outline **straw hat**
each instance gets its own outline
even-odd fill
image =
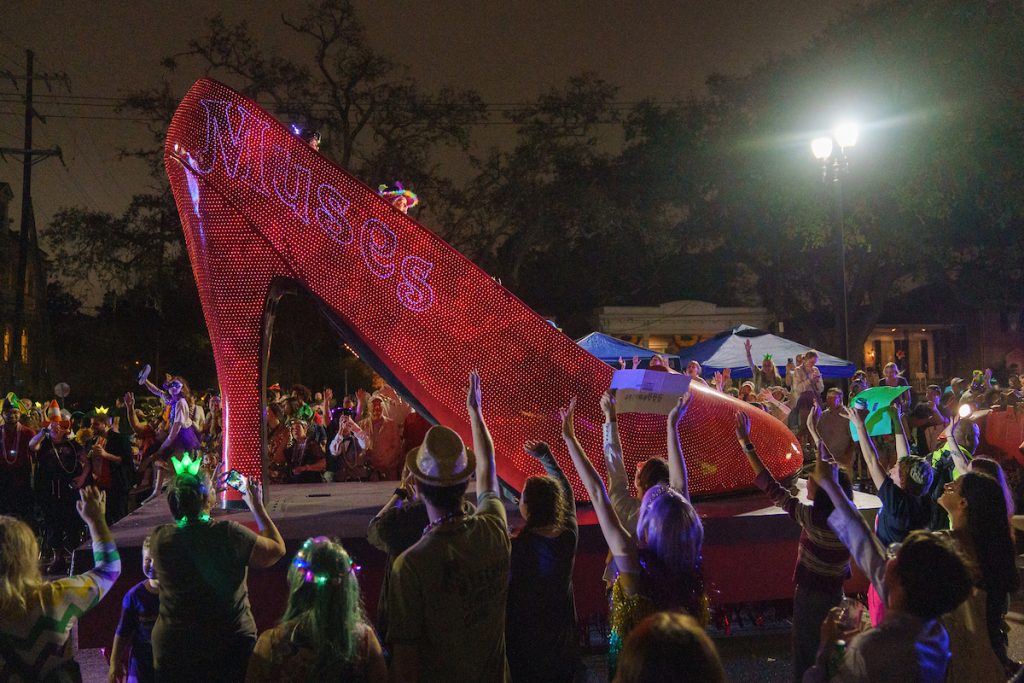
[[[433,426],[428,431],[421,445],[409,451],[406,460],[406,465],[416,479],[425,483],[438,486],[452,486],[467,481],[475,471],[475,457],[472,451],[466,448],[458,434],[449,428],[441,426]]]

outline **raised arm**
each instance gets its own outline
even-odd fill
[[[745,354],[748,365],[752,372],[754,377],[756,378],[759,372],[759,368],[755,364],[752,357],[752,342],[747,338],[744,343]]]
[[[158,397],[165,402],[169,399],[169,395],[163,390],[147,379],[140,383],[140,385],[146,388],[152,394]]]
[[[498,494],[499,490],[494,458],[495,459],[493,443],[490,434],[482,416],[481,401],[481,380],[478,372],[474,370],[470,374],[467,392],[467,410],[470,420],[473,438],[473,444],[476,457],[476,486],[478,498],[487,493]]]
[[[959,475],[966,474],[969,470],[969,460],[966,455],[960,447],[955,435],[956,426],[960,421],[957,415],[951,422],[947,442],[954,467]]]
[[[601,398],[601,408],[604,415],[603,431],[603,450],[606,461],[606,469],[608,476],[608,491],[613,505],[620,516],[620,520],[624,518],[622,514],[623,504],[628,505],[632,498],[629,493],[628,486],[628,480],[624,465],[622,450],[617,424],[617,416],[615,410],[615,397],[611,390],[604,392]]]
[[[688,390],[679,400],[668,416],[666,430],[669,473],[671,487],[681,493],[686,500],[690,502],[690,495],[688,487],[688,473],[679,438],[679,426],[688,409],[691,399],[691,394]]]
[[[736,414],[736,436],[753,471],[755,477],[760,476],[766,470],[755,449],[750,439],[750,418],[745,413],[738,411]]]
[[[894,426],[894,438],[898,458],[906,457],[910,455],[910,449],[904,423],[904,418],[902,405],[898,402],[890,408],[892,412],[891,416]]]
[[[137,435],[142,433],[144,426],[138,419],[135,409],[135,398],[133,392],[127,392],[124,396],[123,400],[125,405],[128,421],[133,430]]]
[[[249,563],[249,567],[260,568],[270,567],[286,554],[285,541],[264,507],[261,485],[257,481],[245,479],[243,487],[242,496],[254,517],[258,528],[258,534]]]
[[[864,460],[873,483],[876,488],[880,488],[888,476],[879,463],[875,447],[868,434],[863,421],[856,409],[843,405],[840,409],[840,414],[852,423],[858,435],[858,440],[863,460]]]
[[[591,500],[603,534],[613,556],[629,558],[629,566],[636,567],[637,548],[623,528],[612,506],[604,485],[598,473],[584,451],[575,434],[574,417],[576,402],[575,396],[570,402],[568,407],[560,410],[560,415],[562,422],[562,436],[577,472]]]

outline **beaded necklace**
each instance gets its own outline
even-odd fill
[[[6,448],[6,443],[8,430],[8,426],[6,423],[3,427],[3,440],[4,452],[3,456],[5,464],[10,465],[14,464],[18,458],[18,454],[20,451],[20,443],[22,434],[16,422],[14,425],[16,436],[15,443],[15,447],[12,451],[8,452]]]
[[[465,516],[466,513],[461,509],[457,511],[449,513],[426,525],[423,530],[421,536],[425,536],[426,535],[439,526],[445,523]]]

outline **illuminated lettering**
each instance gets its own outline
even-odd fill
[[[334,240],[343,246],[351,243],[354,238],[354,230],[345,215],[351,204],[336,188],[328,184],[320,184],[317,190],[318,207],[315,213],[318,222],[322,229]]]
[[[388,226],[378,219],[372,218],[363,223],[360,233],[360,250],[363,261],[373,274],[382,279],[388,278],[394,271],[395,266],[392,260],[397,247],[397,239],[395,234]]]
[[[419,312],[429,309],[434,301],[434,291],[427,281],[434,265],[419,257],[409,255],[402,260],[399,270],[400,279],[397,288],[397,296],[402,305],[412,311]]]
[[[218,156],[222,159],[225,172],[229,178],[237,179],[265,194],[263,171],[264,162],[263,153],[265,135],[271,124],[267,121],[261,121],[242,107],[236,107],[237,113],[233,124],[231,115],[232,103],[228,101],[214,100],[200,100],[206,115],[204,149],[195,156],[195,170],[204,175],[214,170]]]
[[[309,224],[309,198],[312,182],[310,169],[291,162],[291,152],[278,145],[274,145],[274,165],[272,185],[278,198],[305,224]]]

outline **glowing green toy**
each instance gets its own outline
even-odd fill
[[[201,457],[193,460],[188,452],[185,452],[180,459],[176,458],[170,458],[175,471],[176,476],[189,475],[194,476],[198,475],[201,462]]]

